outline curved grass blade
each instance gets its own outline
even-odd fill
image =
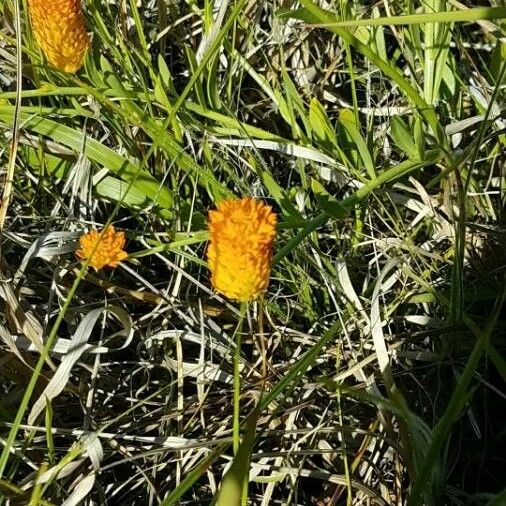
[[[79,131],[52,120],[22,113],[21,117],[23,129],[31,131],[49,138],[54,141],[79,152],[84,144],[84,153],[91,160],[106,168],[129,184],[133,180],[132,186],[137,194],[141,193],[150,201],[155,203],[165,210],[170,211],[173,206],[174,199],[171,191],[165,187],[145,170],[115,152],[94,139],[87,136],[83,144],[83,133]],[[0,106],[0,120],[12,128],[13,116],[13,107]]]

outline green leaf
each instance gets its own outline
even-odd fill
[[[262,183],[269,192],[269,193],[287,216],[295,220],[300,220],[301,216],[297,209],[293,204],[284,189],[280,186],[267,168],[260,166],[255,168],[255,170]],[[249,163],[254,167],[256,166],[256,161],[252,156]]]
[[[339,117],[339,123],[343,126],[352,142],[353,149],[358,152],[363,163],[370,178],[373,179],[376,177],[376,172],[373,160],[365,140],[358,129],[355,117],[351,111],[347,110],[343,110]]]
[[[391,120],[391,135],[395,143],[408,157],[414,159],[419,156],[419,152],[413,140],[413,136],[409,129],[408,125],[404,121],[400,116],[393,116]]]
[[[319,181],[312,179],[311,182],[311,188],[314,194],[321,209],[330,216],[337,219],[341,219],[346,217],[348,215],[349,211],[345,208],[333,197],[326,191]]]
[[[503,65],[506,60],[506,42],[504,42],[504,39],[498,39],[495,46],[490,58],[489,67],[490,72],[495,81],[498,85],[502,85],[506,80],[506,74],[502,74],[502,82],[500,83],[497,81],[500,79]]]
[[[285,67],[283,66],[281,70],[283,79],[283,84],[285,89],[286,101],[298,116],[304,125],[308,137],[310,137],[311,128],[310,121],[306,113],[306,106],[301,96],[299,91],[287,72]],[[297,134],[301,134],[300,130],[297,130]]]
[[[324,108],[320,102],[315,98],[312,98],[310,104],[309,115],[309,119],[313,133],[324,147],[330,150],[334,150],[338,144],[335,129],[331,124]]]
[[[224,477],[220,488],[212,504],[219,506],[238,506],[242,504],[247,504],[243,500],[247,495],[247,488],[249,476],[249,467],[250,459],[255,440],[256,432],[256,425],[260,411],[256,409],[254,414],[248,418],[245,430],[245,435],[231,466]]]
[[[378,26],[373,28],[373,37],[375,46],[375,50],[379,57],[387,62],[388,57],[387,56],[386,44],[385,39],[384,30],[383,26]],[[380,18],[379,14],[379,10],[376,6],[373,10],[373,14],[374,18]]]
[[[173,197],[172,192],[139,166],[123,157],[94,139],[87,136],[83,137],[82,132],[48,119],[22,113],[21,120],[24,129],[47,137],[56,142],[74,150],[78,153],[83,150],[85,155],[91,160],[107,169],[134,188],[138,195],[144,195],[145,199],[155,203],[165,210],[171,212],[173,205]],[[13,116],[13,107],[0,106],[0,120],[12,128]]]
[[[504,506],[506,503],[506,489],[505,489],[489,501],[486,506]]]

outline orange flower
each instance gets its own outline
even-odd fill
[[[124,250],[125,242],[124,232],[116,232],[113,226],[111,225],[101,232],[94,230],[80,237],[80,249],[76,251],[76,256],[81,260],[87,260],[91,257],[89,261],[89,266],[93,267],[96,271],[105,267],[117,267],[120,262],[129,256]]]
[[[243,302],[255,300],[268,286],[271,267],[273,243],[277,218],[271,207],[252,198],[245,198],[238,200],[228,200],[220,202],[215,210],[209,212],[210,241],[207,253],[213,287],[219,292],[232,299]]]
[[[90,42],[85,26],[81,8],[81,0],[28,0],[28,4],[32,26],[38,43],[50,63],[59,70],[67,72],[74,73],[81,67]]]

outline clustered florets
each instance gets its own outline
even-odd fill
[[[207,253],[211,275],[211,283],[217,291],[232,299],[244,302],[256,299],[268,286],[271,267],[273,243],[275,235],[276,216],[271,207],[250,197],[238,200],[227,200],[219,203],[217,209],[209,212],[210,241]]]
[[[76,252],[77,257],[83,261],[88,261],[88,265],[97,271],[106,267],[114,268],[118,266],[121,261],[127,258],[128,254],[124,251],[125,243],[125,237],[124,232],[116,232],[113,226],[110,225],[101,232],[94,230],[80,237],[80,248]]]
[[[248,197],[241,199],[226,200],[219,203],[216,210],[209,211],[210,239],[207,254],[211,277],[211,284],[219,292],[231,299],[242,302],[253,301],[268,288],[272,260],[273,244],[276,232],[277,217],[271,207],[260,201]],[[94,230],[81,236],[79,248],[75,254],[82,261],[87,261],[89,266],[97,270],[107,267],[114,268],[129,255],[125,251],[125,237],[123,232],[116,232],[113,226],[109,225],[101,232]]]
[[[80,0],[28,0],[29,11],[32,25],[36,39],[47,59],[55,68],[65,72],[74,73],[81,67],[90,43],[89,37],[86,31]]]

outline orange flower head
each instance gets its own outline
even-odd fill
[[[268,286],[271,267],[273,246],[277,218],[271,207],[260,201],[248,197],[238,200],[226,200],[219,203],[216,210],[209,211],[210,240],[207,252],[208,261],[211,272],[211,283],[216,290],[231,299],[243,302],[251,301],[257,298]]]
[[[53,66],[62,71],[74,73],[82,66],[90,41],[85,27],[84,18],[81,11],[81,0],[28,0],[29,11],[32,25],[36,39],[47,59]]]
[[[125,241],[124,232],[116,232],[113,226],[109,225],[106,229],[101,232],[94,230],[80,237],[80,249],[76,250],[76,255],[81,261],[85,261],[89,259],[89,265],[97,271],[105,267],[115,268],[123,260],[129,255],[124,251]]]

